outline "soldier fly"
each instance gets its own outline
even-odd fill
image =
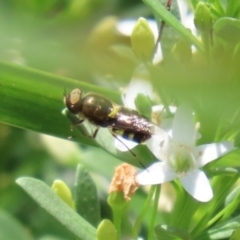
[[[96,129],[91,137],[95,138],[100,128],[101,127],[109,129],[114,138],[118,139],[136,158],[136,155],[116,136],[120,136],[127,140],[129,140],[140,144],[151,138],[152,134],[151,129],[153,125],[148,119],[137,111],[121,106],[102,96],[95,93],[90,92],[86,94],[80,89],[73,89],[70,93],[65,95],[64,102],[69,111],[73,114],[78,115],[79,120],[76,125],[80,124],[87,120],[91,123],[96,126]]]

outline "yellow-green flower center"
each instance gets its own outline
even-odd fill
[[[173,170],[178,174],[183,175],[181,174],[185,174],[190,171],[193,170],[196,164],[195,158],[192,152],[192,149],[189,147],[182,144],[175,144],[171,143],[171,146],[168,153],[168,163]]]

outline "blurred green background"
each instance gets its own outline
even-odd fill
[[[64,106],[62,101],[64,89],[69,91],[81,81],[81,86],[86,83],[91,83],[91,87],[86,84],[86,88],[93,89],[93,85],[99,91],[105,92],[114,101],[120,103],[119,87],[126,87],[131,78],[134,69],[139,63],[131,50],[129,37],[121,35],[115,30],[119,19],[145,17],[152,17],[150,11],[141,1],[133,0],[0,0],[0,61],[7,61],[10,65],[0,63],[0,121],[16,126],[54,135],[66,139],[71,136],[70,123],[61,113]],[[101,213],[103,218],[111,218],[111,214],[106,202],[108,186],[115,167],[120,161],[97,147],[91,147],[29,131],[0,123],[0,240],[5,239],[13,240],[18,239],[71,239],[70,235],[51,217],[41,209],[14,183],[18,177],[27,176],[40,179],[50,186],[56,178],[66,182],[71,188],[74,182],[76,165],[81,162],[90,172],[97,185],[101,204]],[[182,100],[191,103],[201,124],[199,144],[235,138],[235,145],[239,146],[239,131],[240,113],[239,109],[240,95],[239,66],[240,52],[238,42],[230,48],[219,41],[214,47],[211,65],[206,63],[202,55],[195,54],[190,62],[184,62],[171,57],[161,65],[152,69],[153,83],[156,92],[165,98],[168,105],[178,105]],[[238,166],[239,151],[235,151],[227,161],[223,159],[217,163],[221,166]],[[130,203],[130,215],[142,205],[143,192],[138,191],[137,197]],[[11,64],[36,69],[47,73],[30,70],[25,71]],[[167,37],[176,40],[173,36],[173,32],[166,28]],[[31,80],[32,76],[34,84],[21,86]],[[8,84],[9,71],[13,74]],[[130,223],[124,222],[126,228],[130,227]],[[17,96],[16,89],[22,89]],[[18,75],[21,82],[17,83]],[[8,114],[15,118],[8,118]],[[19,113],[22,118],[17,119]]]

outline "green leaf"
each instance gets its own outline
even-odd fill
[[[3,239],[10,240],[17,240],[15,239],[22,240],[28,240],[32,239],[32,238],[29,233],[16,219],[6,212],[4,210],[0,209],[0,239],[5,240]]]
[[[229,238],[232,234],[234,230],[240,227],[240,216],[233,218],[220,224],[215,225],[214,227],[210,229],[205,233],[198,237],[197,239],[208,240],[210,239],[213,240],[217,239],[216,240]]]
[[[37,239],[40,240],[64,240],[64,238],[61,238],[56,236],[50,235],[43,235],[45,236],[41,236],[41,237]]]
[[[0,106],[0,121],[6,124],[13,125],[22,128],[35,131],[54,136],[67,139],[71,136],[74,141],[84,144],[95,146],[101,146],[107,151],[122,160],[139,166],[139,160],[130,153],[117,151],[114,144],[114,139],[107,128],[101,128],[96,139],[91,138],[83,134],[85,126],[92,133],[96,127],[85,122],[82,126],[73,127],[73,131],[71,131],[71,122],[77,122],[79,119],[74,115],[64,112],[65,116],[61,113],[64,107],[63,100],[63,93],[65,88],[72,89],[77,87],[82,89],[86,92],[91,91],[104,95],[116,103],[120,103],[120,95],[116,92],[111,91],[89,84],[75,80],[66,78],[29,68],[24,68],[16,65],[5,63],[0,61],[0,93],[1,97]],[[143,146],[139,146],[134,149],[134,153],[144,159],[143,164],[147,165],[154,159],[152,154]]]
[[[213,27],[213,31],[215,35],[224,41],[225,42],[230,44],[228,45],[234,45],[240,41],[240,20],[232,18],[226,17],[222,18],[220,18],[220,19],[216,21]]]
[[[211,173],[213,176],[218,175],[224,174],[227,175],[232,176],[230,175],[240,174],[240,168],[238,167],[215,167],[217,168],[212,168],[211,171],[210,175]]]
[[[16,183],[23,188],[24,191],[28,194],[44,209],[51,215],[64,227],[77,238],[83,240],[94,240],[96,231],[93,227],[80,216],[64,203],[47,185],[39,180],[27,177],[23,177],[16,180]]]
[[[225,203],[224,214],[220,221],[222,222],[228,219],[235,211],[238,208],[240,199],[240,186],[237,186],[230,192],[226,199]]]
[[[76,210],[83,218],[94,226],[98,225],[100,221],[100,206],[98,198],[96,186],[91,177],[84,167],[78,165],[77,168],[76,178],[74,188],[74,197]]]
[[[82,89],[87,92],[91,91],[108,96],[112,100],[118,103],[120,102],[120,95],[115,92],[72,79],[62,77],[26,67],[21,67],[16,65],[0,62],[0,93],[1,97],[0,106],[0,121],[6,124],[51,135],[62,138],[68,139],[72,134],[69,121],[60,113],[64,107],[63,100],[63,95],[64,89],[71,90],[77,87]],[[83,144],[97,146],[93,140],[81,134],[76,134],[73,139]]]
[[[227,6],[226,15],[232,17],[239,18],[240,10],[240,5],[239,1],[231,0],[229,0]]]
[[[183,36],[190,42],[196,46],[199,50],[203,51],[203,47],[202,45],[192,33],[179,22],[158,0],[143,0],[143,1],[152,11],[157,16],[163,20],[169,25],[172,27]]]
[[[157,238],[159,240],[175,240],[179,239],[190,240],[191,238],[190,234],[186,231],[181,229],[179,229],[175,227],[164,225],[157,225],[154,230]]]

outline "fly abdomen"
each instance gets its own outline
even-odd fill
[[[142,143],[151,138],[151,133],[144,132],[146,133],[140,132],[136,132],[129,130],[122,130],[114,128],[112,130],[113,134],[114,132],[117,136],[118,135],[124,138],[124,139],[132,141],[138,143]]]

